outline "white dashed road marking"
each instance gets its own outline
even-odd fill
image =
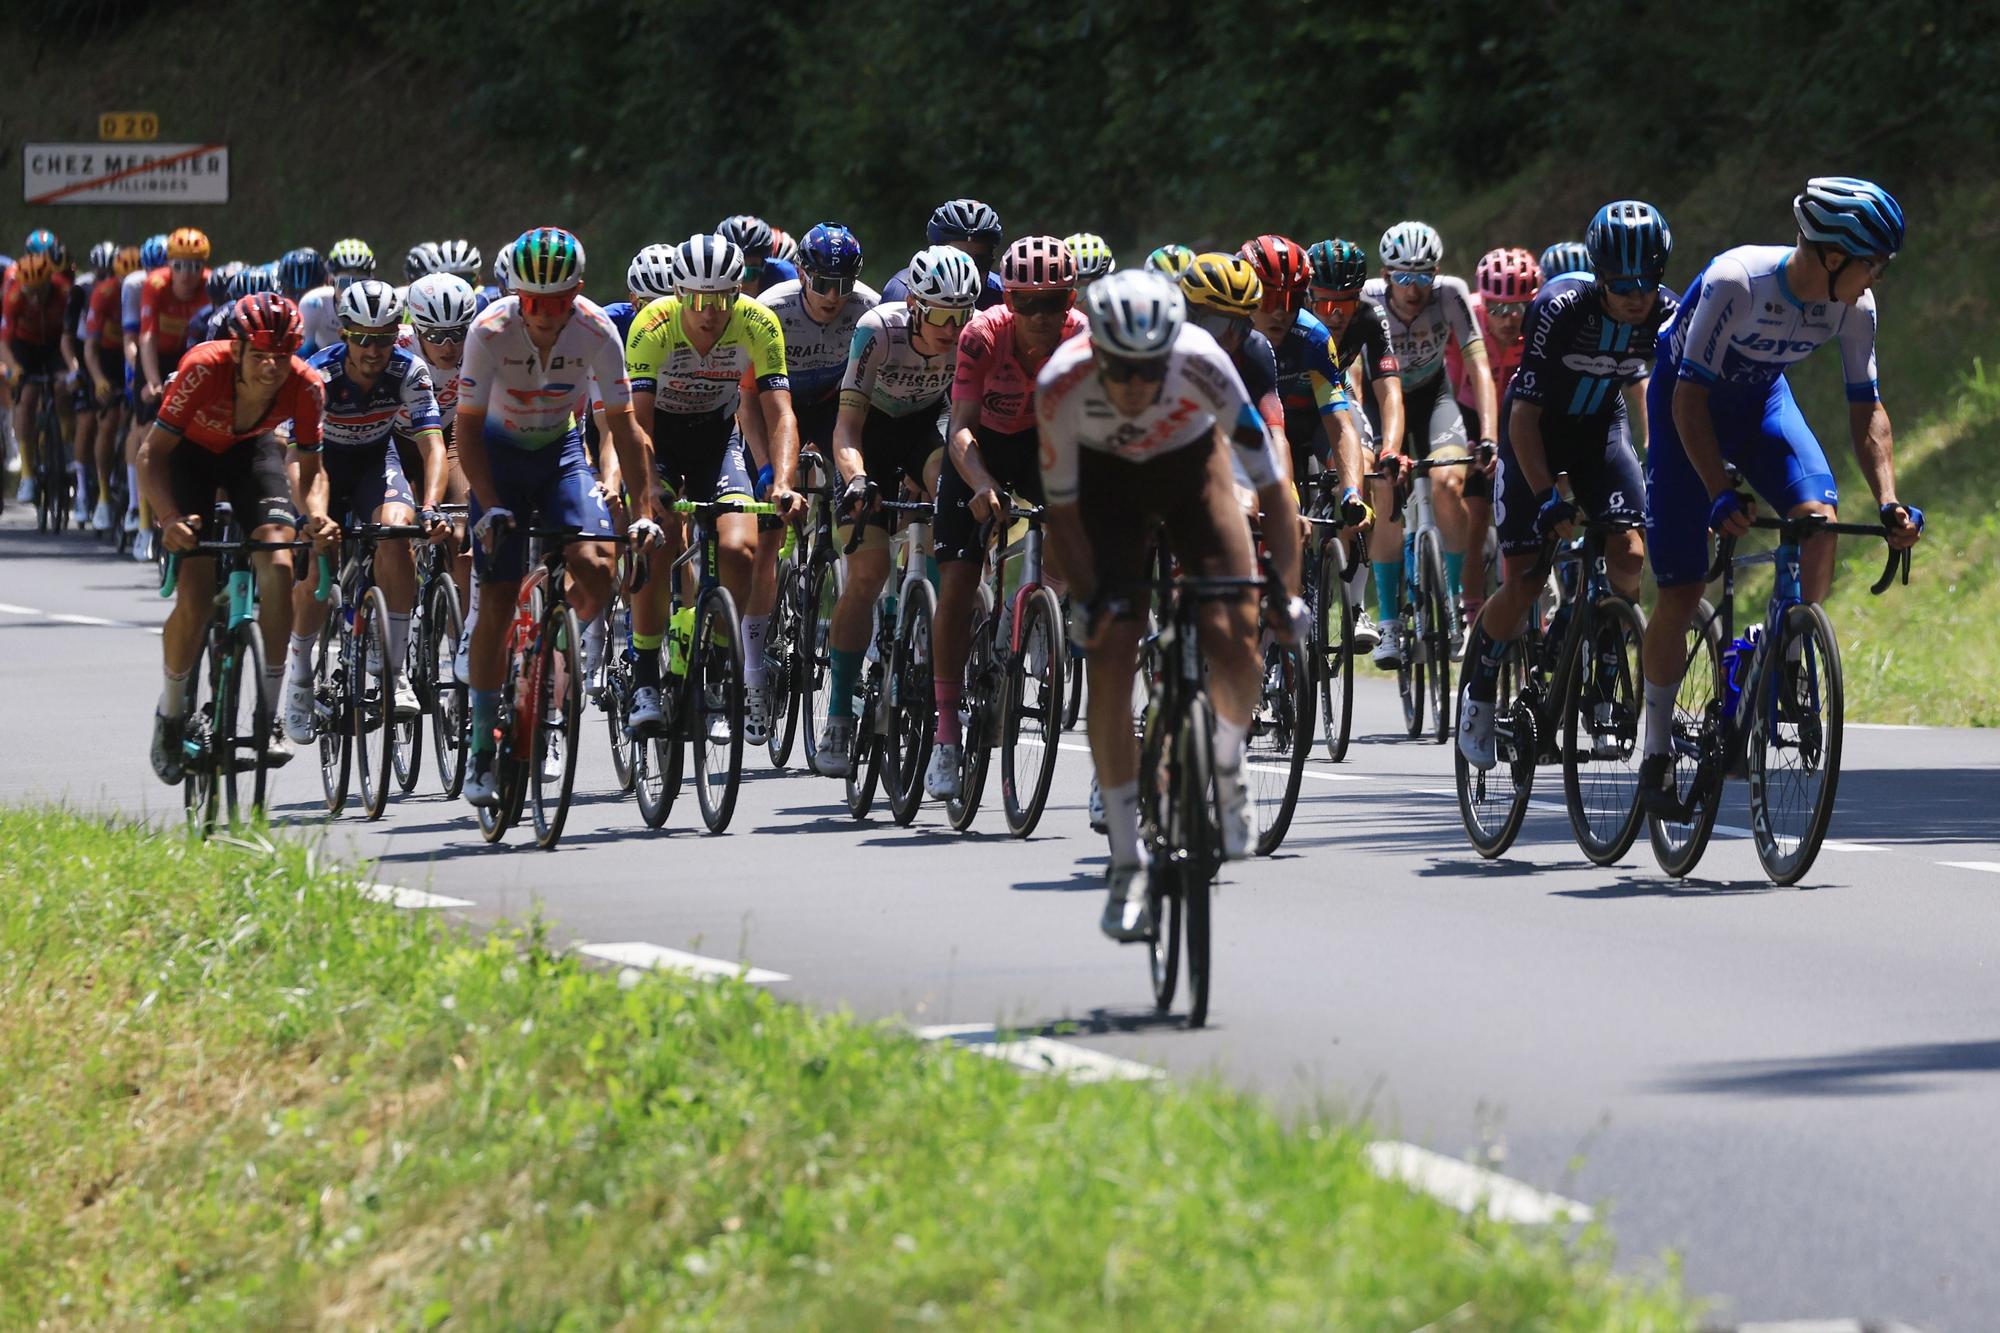
[[[632,941],[612,943],[579,945],[576,952],[633,968],[674,970],[712,978],[739,976],[754,986],[791,981],[789,975],[736,962],[706,957],[644,942]]]
[[[360,886],[363,896],[403,909],[438,909],[473,906],[472,901],[391,884],[375,883]]]

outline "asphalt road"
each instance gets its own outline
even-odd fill
[[[1801,889],[1769,888],[1746,838],[1718,835],[1697,879],[1673,884],[1657,873],[1643,839],[1624,865],[1600,870],[1581,860],[1560,812],[1539,808],[1506,861],[1483,863],[1464,844],[1444,748],[1401,741],[1392,687],[1372,679],[1361,692],[1358,742],[1342,766],[1314,760],[1290,838],[1275,859],[1231,868],[1219,897],[1212,1025],[1194,1033],[1152,1014],[1142,955],[1097,935],[1103,845],[1085,828],[1086,755],[1064,751],[1049,811],[1032,841],[1009,840],[997,811],[964,837],[928,808],[912,829],[848,819],[835,781],[771,772],[754,757],[731,832],[706,837],[687,794],[663,833],[647,833],[629,800],[616,799],[595,714],[569,828],[557,853],[481,843],[466,806],[441,800],[429,778],[376,826],[347,815],[326,831],[334,852],[380,860],[376,878],[465,899],[480,922],[544,912],[565,940],[648,943],[777,970],[780,996],[912,1023],[1080,1024],[1071,1042],[1189,1076],[1211,1074],[1293,1105],[1366,1111],[1379,1129],[1598,1207],[1635,1272],[1677,1249],[1692,1289],[1717,1297],[1726,1318],[1893,1317],[1940,1329],[2000,1327],[2000,1272],[1991,1261],[2000,1213],[2000,998],[2000,735],[1972,731],[1850,728],[1832,844]],[[145,759],[163,610],[144,571],[77,538],[36,538],[12,504],[0,526],[0,668],[7,718],[0,799],[171,815],[179,798],[154,782]],[[317,770],[305,756],[279,777],[272,814],[321,831]]]

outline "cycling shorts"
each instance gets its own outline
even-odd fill
[[[1400,451],[1413,460],[1461,458],[1469,454],[1465,420],[1454,397],[1450,394],[1448,376],[1436,375],[1428,382],[1412,387],[1406,382],[1403,386],[1405,429]],[[1467,468],[1463,493],[1471,499],[1489,499],[1492,495],[1492,484],[1476,468]],[[1379,408],[1371,397],[1366,410],[1377,438],[1380,433]]]
[[[972,428],[985,467],[1004,491],[1011,490],[1034,505],[1043,503],[1044,494],[1040,469],[1038,432],[1035,428],[1013,433],[994,432],[982,426]],[[979,524],[969,508],[975,491],[948,461],[941,470],[936,499],[936,518],[933,531],[935,557],[940,563],[976,559],[979,554]]]
[[[532,525],[575,528],[581,540],[613,537],[611,514],[597,488],[597,476],[591,468],[580,429],[572,429],[560,444],[530,450],[488,440],[488,465],[499,501],[514,517],[513,532],[489,555],[482,543],[473,543],[475,573],[482,583],[517,581],[526,573],[528,540],[524,533]],[[476,495],[470,499],[469,520],[475,525],[484,511]]]
[[[936,416],[924,412],[898,417],[870,408],[864,422],[861,447],[865,472],[885,499],[899,495],[901,480],[908,479],[921,489],[931,460],[939,456],[943,447]],[[887,549],[890,513],[879,510],[864,519],[866,529],[857,550]],[[844,550],[850,527],[844,523],[836,525],[836,537]]]
[[[1589,418],[1563,417],[1544,412],[1541,422],[1545,465],[1550,475],[1566,472],[1581,510],[1598,520],[1643,523],[1646,517],[1645,486],[1623,407],[1609,415]],[[1494,517],[1502,553],[1509,555],[1535,555],[1543,542],[1533,529],[1541,501],[1517,463],[1509,432],[1511,393],[1502,404]]]
[[[184,440],[177,441],[167,457],[169,489],[177,508],[189,516],[204,516],[200,534],[211,539],[220,533],[212,517],[219,490],[229,502],[237,522],[247,536],[270,524],[294,530],[296,522],[286,464],[286,444],[273,432],[239,442],[221,454]]]
[[[411,491],[419,500],[425,491],[426,473],[424,463],[424,452],[413,437],[398,434],[394,437],[396,450]],[[442,495],[444,504],[464,504],[470,491],[459,464],[453,433],[448,429],[443,432],[447,475]]]
[[[818,402],[802,406],[794,398],[794,411],[800,448],[817,448],[830,456],[839,406],[839,394],[835,393]]]
[[[7,346],[26,377],[56,376],[63,368],[58,345],[37,343],[10,339]]]
[[[1255,573],[1249,527],[1237,503],[1232,462],[1226,446],[1180,448],[1140,463],[1089,449],[1079,454],[1078,501],[1089,534],[1099,596],[1131,600],[1135,614],[1143,615],[1151,595],[1150,555],[1157,530],[1164,524],[1169,545],[1184,572],[1212,577],[1247,577]]]
[[[415,502],[397,450],[386,440],[377,445],[354,448],[326,449],[319,455],[327,475],[329,491],[328,515],[339,524],[374,522],[378,510],[385,504],[394,503],[414,507]]]
[[[729,497],[754,498],[755,489],[748,465],[746,448],[735,428],[731,414],[675,415],[663,412],[656,414],[654,435],[655,469],[668,499],[710,500]]]
[[[1800,412],[1786,378],[1781,374],[1766,391],[1719,385],[1710,391],[1709,411],[1725,460],[1735,465],[1760,497],[1783,513],[1809,501],[1838,506],[1838,487],[1822,448]],[[1650,436],[1646,470],[1649,516],[1647,545],[1656,581],[1662,587],[1701,583],[1709,565],[1708,527],[1709,493],[1689,460],[1672,418],[1672,399],[1678,377],[1664,360],[1647,387],[1647,413]]]
[[[1292,478],[1297,483],[1312,474],[1312,462],[1318,462],[1324,470],[1333,470],[1335,464],[1325,422],[1337,419],[1335,415],[1322,416],[1315,408],[1286,410],[1284,418],[1286,439],[1289,448]]]

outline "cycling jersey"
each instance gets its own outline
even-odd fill
[[[1035,393],[1038,373],[1049,358],[1024,361],[1016,343],[1013,311],[1002,304],[979,312],[960,334],[956,372],[951,393],[953,404],[977,404],[977,423],[996,434],[1013,434],[1033,430],[1036,424]],[[1070,339],[1088,327],[1083,314],[1073,308],[1065,313],[1059,343]]]
[[[954,382],[959,347],[955,339],[937,356],[925,356],[912,345],[913,315],[907,303],[884,303],[860,316],[852,336],[840,394],[842,405],[865,403],[875,411],[895,418],[937,411]]]
[[[142,295],[150,275],[148,271],[141,269],[127,275],[120,285],[121,326],[124,333],[136,339],[140,331]]]
[[[440,428],[440,417],[427,364],[403,347],[393,348],[388,364],[367,389],[363,389],[346,374],[350,350],[344,343],[323,349],[307,362],[325,380],[323,440],[329,450],[375,449],[387,444],[400,421],[409,423],[402,428],[410,432]],[[317,452],[317,446],[300,446],[303,451]]]
[[[646,306],[635,319],[624,349],[633,392],[654,393],[656,414],[732,416],[740,403],[742,382],[750,377],[765,391],[789,389],[784,334],[776,315],[754,298],[738,294],[728,322],[706,355],[697,352],[688,340],[678,297],[659,298]]]
[[[1606,313],[1593,277],[1572,274],[1545,285],[1530,305],[1523,322],[1520,368],[1513,381],[1513,399],[1542,407],[1545,416],[1600,417],[1620,410],[1620,387],[1643,378],[1652,371],[1658,331],[1671,320],[1679,305],[1671,291],[1661,286],[1651,314],[1637,324],[1618,323]]]
[[[1050,503],[1071,504],[1077,502],[1079,454],[1086,451],[1111,455],[1131,463],[1143,463],[1189,447],[1207,447],[1219,422],[1230,434],[1238,461],[1254,486],[1265,487],[1283,479],[1284,469],[1268,429],[1228,356],[1212,336],[1194,325],[1183,323],[1168,354],[1167,374],[1153,403],[1136,416],[1126,417],[1112,405],[1096,368],[1088,335],[1074,336],[1057,348],[1036,380],[1036,413],[1042,441],[1041,466],[1044,488]]]
[[[859,282],[841,302],[832,319],[822,325],[806,312],[803,283],[793,279],[765,289],[755,299],[775,313],[783,331],[787,372],[795,410],[834,400],[842,385],[857,324],[881,299],[873,289]]]
[[[92,289],[85,315],[83,334],[85,342],[95,341],[102,352],[115,353],[121,360],[123,356],[123,334],[119,314],[121,283],[100,280]]]
[[[1364,296],[1357,301],[1355,311],[1336,343],[1338,361],[1343,368],[1353,363],[1358,356],[1362,358],[1364,379],[1400,374],[1400,364],[1390,336],[1387,316],[1377,301]]]
[[[0,296],[0,338],[12,343],[54,347],[62,336],[70,289],[69,279],[57,272],[43,287],[30,289],[18,282],[18,272],[10,272],[4,287],[4,296]]]
[[[405,326],[399,333],[397,347],[408,352],[422,363],[428,371],[441,426],[448,428],[457,408],[459,397],[459,367],[442,367],[430,361],[424,351],[424,344],[414,328]],[[396,428],[398,432],[407,433],[415,429],[406,415],[400,413]]]
[[[1270,431],[1281,432],[1285,427],[1285,414],[1279,391],[1279,370],[1275,352],[1267,338],[1255,329],[1246,329],[1231,360],[1243,381],[1251,401],[1256,404]]]
[[[630,300],[607,304],[603,308],[606,317],[610,319],[619,336],[621,347],[629,334],[630,328],[639,310]]]
[[[1335,361],[1330,335],[1324,323],[1309,311],[1299,310],[1282,340],[1274,347],[1280,394],[1286,409],[1289,430],[1298,431],[1301,423],[1293,419],[1303,416],[1308,431],[1318,428],[1309,418],[1347,409],[1343,377]]]
[[[64,333],[74,338],[80,348],[87,336],[86,326],[90,300],[98,282],[96,273],[83,273],[77,275],[73,280],[66,303],[63,329]]]
[[[1521,335],[1511,345],[1502,346],[1491,335],[1486,304],[1481,293],[1472,292],[1470,301],[1476,327],[1485,348],[1497,400],[1505,395],[1520,363],[1527,343],[1525,318]],[[1445,356],[1447,372],[1454,396],[1463,404],[1473,405],[1476,391],[1465,375],[1465,357],[1455,345],[1447,345]]]
[[[303,294],[297,302],[301,317],[304,340],[302,351],[309,356],[321,349],[341,342],[340,327],[337,311],[338,290],[331,285],[321,285]]]
[[[574,430],[576,414],[589,402],[593,385],[604,405],[615,410],[630,405],[631,389],[614,327],[595,303],[578,295],[569,318],[546,357],[531,344],[517,297],[494,302],[470,326],[459,371],[459,408],[486,414],[485,440],[535,451],[566,440]]]
[[[1742,387],[1758,400],[1784,370],[1826,342],[1839,339],[1848,401],[1865,404],[1879,400],[1875,352],[1876,306],[1872,290],[1852,304],[1799,298],[1789,290],[1783,268],[1794,249],[1786,246],[1741,246],[1714,257],[1687,291],[1661,357],[1661,370],[1674,369],[1677,377],[1714,388]]]
[[[163,267],[150,273],[141,291],[140,304],[140,335],[152,334],[163,372],[189,348],[201,342],[206,331],[205,320],[210,304],[206,289],[207,274],[205,269],[191,295],[183,299],[175,294],[172,270]]]
[[[881,289],[880,300],[882,304],[903,304],[909,294],[908,286],[909,268],[905,266],[892,276]],[[997,274],[989,272],[975,306],[976,310],[983,310],[996,306],[1004,305],[1005,293],[1001,280]]]
[[[290,359],[290,375],[259,420],[247,429],[236,429],[234,417],[238,366],[230,342],[209,342],[191,349],[182,359],[160,406],[156,424],[170,434],[185,439],[213,453],[225,453],[241,442],[267,434],[279,423],[291,420],[294,446],[309,451],[318,449],[322,436],[324,387],[319,373],[295,354]]]
[[[1406,387],[1426,384],[1443,371],[1446,344],[1455,341],[1463,354],[1481,340],[1471,312],[1469,288],[1461,278],[1441,276],[1432,285],[1430,299],[1411,321],[1403,322],[1396,314],[1388,298],[1386,280],[1379,278],[1370,279],[1363,288],[1364,297],[1381,308],[1399,364],[1398,373]]]

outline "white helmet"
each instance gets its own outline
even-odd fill
[[[482,265],[482,257],[478,248],[466,239],[455,239],[437,243],[441,271],[459,276],[470,283],[477,279]]]
[[[668,297],[673,294],[675,248],[664,244],[652,244],[644,247],[634,256],[627,270],[627,292],[652,298]]]
[[[1099,350],[1125,359],[1156,359],[1169,353],[1186,318],[1186,303],[1179,285],[1156,271],[1141,269],[1114,273],[1091,284],[1082,294],[1092,343]]]
[[[1421,221],[1407,220],[1396,224],[1383,233],[1379,246],[1380,257],[1385,267],[1393,271],[1424,273],[1435,273],[1442,261],[1444,243],[1435,228]]]
[[[722,292],[737,289],[741,285],[744,267],[744,253],[735,242],[717,233],[697,233],[677,247],[674,257],[673,285],[678,292]]]
[[[436,242],[424,241],[412,247],[407,253],[405,263],[405,282],[412,282],[430,273],[441,271],[444,266],[439,247]]]
[[[513,282],[511,259],[511,246],[503,247],[496,255],[492,267],[492,271],[496,286],[504,293],[512,290]]]
[[[420,329],[462,329],[470,324],[476,309],[476,295],[470,283],[455,274],[439,272],[420,278],[408,288],[407,301],[411,323]]]
[[[337,305],[338,317],[344,325],[373,329],[392,327],[399,323],[405,307],[404,299],[394,286],[376,279],[365,279],[351,283],[339,297]]]
[[[963,308],[974,305],[985,287],[983,278],[970,256],[949,244],[938,244],[917,252],[909,263],[907,285],[908,293],[925,304],[940,307]]]

